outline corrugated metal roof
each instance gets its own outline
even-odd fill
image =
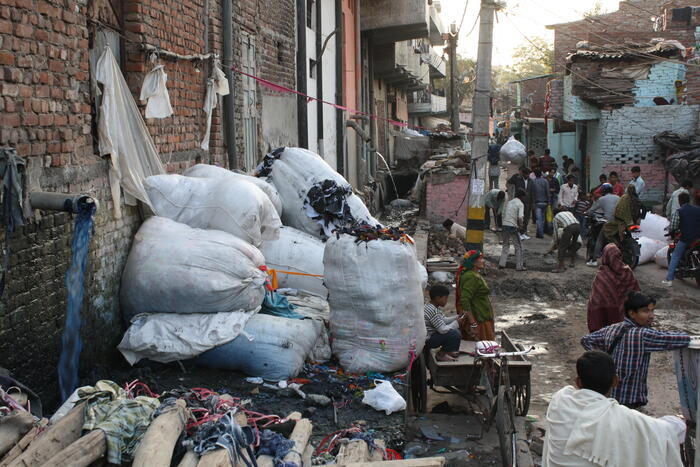
[[[647,43],[631,43],[602,45],[591,45],[586,40],[578,44],[578,49],[567,56],[567,62],[588,61],[608,61],[637,60],[656,56],[661,57],[668,57],[676,55],[684,55],[685,49],[683,45],[677,41],[658,39]]]

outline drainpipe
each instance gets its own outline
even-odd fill
[[[344,55],[345,31],[343,22],[342,3],[343,0],[335,0],[335,13],[336,29],[338,33],[336,36],[336,85],[335,102],[340,105],[343,105]],[[336,108],[336,160],[337,172],[347,177],[345,173],[344,161],[345,145],[345,130],[343,122],[343,111]]]
[[[322,34],[323,30],[322,23],[322,0],[316,0],[316,82],[317,104],[317,144],[320,155],[325,158],[324,132],[323,109],[324,105],[321,101],[323,98],[323,77],[322,54]]]
[[[39,192],[29,192],[29,202],[32,210],[37,209],[45,211],[57,211],[74,213],[78,213],[80,205],[95,204],[95,209],[99,209],[99,203],[96,199],[86,194],[71,194],[61,193]]]
[[[223,107],[225,134],[225,140],[227,145],[228,165],[231,170],[238,168],[238,163],[236,151],[236,138],[234,104],[234,93],[236,88],[232,70],[233,62],[232,5],[232,0],[223,0],[222,13],[223,29],[222,27],[223,57],[223,62],[224,72],[229,83],[230,93],[223,97]]]
[[[297,24],[297,52],[296,61],[297,71],[296,75],[297,83],[297,91],[302,94],[297,95],[298,133],[299,147],[308,148],[308,115],[307,100],[304,96],[307,92],[307,65],[306,42],[306,0],[296,0]]]

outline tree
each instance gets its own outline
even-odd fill
[[[471,101],[473,97],[476,73],[476,63],[474,59],[457,55],[457,81],[456,86],[460,102],[471,106]],[[444,88],[445,93],[449,98],[449,72],[448,75],[445,79],[436,80],[436,88]]]
[[[596,1],[596,2],[593,7],[589,10],[583,13],[583,18],[588,18],[598,16],[607,13],[607,9],[605,8],[604,7],[601,1]]]
[[[551,44],[541,37],[534,37],[527,43],[515,48],[512,57],[515,62],[507,68],[514,78],[510,80],[521,79],[551,73],[554,62],[554,52]]]

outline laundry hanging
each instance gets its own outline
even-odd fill
[[[120,198],[120,185],[124,190],[125,204],[136,205],[136,199],[151,207],[151,204],[143,185],[144,179],[151,175],[164,174],[165,170],[143,119],[137,107],[130,90],[110,49],[106,46],[96,66],[96,80],[103,85],[103,92],[98,125],[100,155],[110,155],[110,181],[115,217],[121,217]]]
[[[170,102],[170,98],[166,84],[167,82],[167,75],[164,69],[164,65],[156,65],[145,77],[142,85],[140,97],[141,101],[147,100],[145,114],[146,118],[166,118],[174,114],[173,109]]]
[[[207,115],[206,124],[206,129],[205,134],[200,146],[204,150],[209,150],[209,145],[211,125],[213,110],[216,106],[217,102],[217,94],[223,96],[230,94],[229,84],[225,74],[221,69],[218,60],[215,60],[213,65],[212,74],[207,83],[207,90],[203,109]]]

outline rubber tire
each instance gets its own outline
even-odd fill
[[[421,414],[426,412],[427,406],[427,372],[424,353],[421,353],[420,357],[414,361],[410,377],[410,389],[411,405],[414,411]]]
[[[515,426],[515,409],[510,387],[508,388],[502,385],[498,391],[498,395],[496,413],[496,426],[499,439],[499,444],[502,462],[503,467],[516,467],[517,463],[517,432]]]
[[[526,416],[529,410],[530,401],[531,397],[531,384],[529,380],[526,384],[520,385],[512,386],[512,391],[514,398],[515,410],[516,415],[521,417]]]

